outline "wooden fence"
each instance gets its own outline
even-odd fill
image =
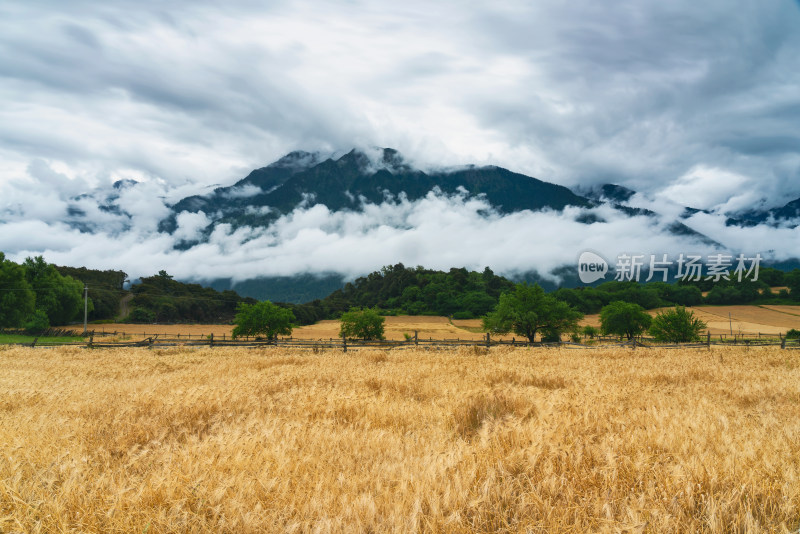
[[[534,342],[492,339],[488,333],[485,338],[480,340],[446,339],[422,339],[415,337],[405,340],[380,340],[370,341],[339,338],[317,339],[300,339],[288,337],[269,340],[250,338],[233,340],[227,337],[176,335],[144,335],[142,339],[133,341],[102,341],[110,333],[90,333],[88,340],[75,342],[48,342],[47,337],[38,337],[31,343],[16,343],[23,346],[40,347],[77,346],[90,349],[140,347],[150,348],[165,347],[197,347],[201,346],[216,347],[266,348],[277,347],[311,350],[315,351],[335,349],[345,351],[356,349],[403,349],[416,348],[437,350],[461,347],[487,348],[500,346],[521,347],[561,347],[575,349],[595,349],[615,346],[632,348],[664,348],[669,349],[692,348],[710,348],[714,346],[778,346],[782,349],[800,349],[800,339],[788,339],[782,336],[744,339],[726,339],[708,335],[701,342],[681,343],[666,343],[643,337],[622,341],[617,338],[596,338],[583,343],[570,341],[550,342]]]

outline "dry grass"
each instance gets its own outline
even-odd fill
[[[792,328],[800,329],[800,306],[745,305],[735,306],[701,306],[688,308],[697,317],[706,322],[712,335],[723,334],[756,334],[775,335],[782,334]],[[585,315],[580,325],[589,325],[600,328],[600,314]],[[662,311],[670,308],[661,308],[647,311],[653,316]]]
[[[416,330],[420,339],[463,339],[476,340],[484,338],[485,334],[460,327],[462,323],[480,326],[480,320],[450,322],[447,317],[435,316],[393,316],[385,318],[385,337],[391,340],[405,340],[404,334],[413,335]],[[199,335],[206,336],[213,333],[216,338],[230,338],[233,329],[233,325],[157,325],[121,324],[94,325],[93,328],[98,332],[118,332],[126,334],[137,339],[157,334],[163,337],[191,334],[194,340]],[[339,337],[340,322],[336,320],[324,320],[312,325],[294,328],[292,336],[299,339],[326,339]]]
[[[295,352],[283,350],[181,349],[90,351],[74,348],[40,350],[0,347],[0,532],[417,532],[795,532],[800,526],[800,353],[772,348],[719,348],[712,351],[642,350],[492,349],[489,353],[416,351]]]

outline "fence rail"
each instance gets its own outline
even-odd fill
[[[144,334],[143,339],[132,341],[103,341],[103,337],[115,334],[90,332],[86,341],[48,342],[47,337],[36,337],[33,342],[15,343],[11,345],[35,347],[77,346],[90,349],[117,348],[196,347],[200,346],[221,347],[259,348],[280,347],[312,350],[337,349],[345,352],[349,349],[406,349],[410,348],[439,349],[462,347],[486,348],[502,346],[517,347],[559,347],[579,349],[595,349],[615,346],[646,349],[655,348],[675,349],[686,348],[710,348],[714,346],[778,346],[782,349],[800,350],[800,339],[788,339],[782,336],[745,339],[726,339],[708,335],[701,342],[679,343],[666,343],[643,337],[622,341],[617,338],[596,338],[583,343],[569,341],[551,342],[535,342],[493,339],[488,333],[485,339],[480,340],[417,338],[402,340],[380,340],[370,341],[339,338],[317,339],[280,338],[269,340],[250,338],[232,340],[228,337],[178,335]]]

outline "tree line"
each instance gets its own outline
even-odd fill
[[[19,265],[0,256],[0,327],[38,327],[46,324],[62,325],[82,319],[83,285],[89,286],[89,320],[149,323],[231,323],[240,304],[256,304],[256,299],[243,297],[231,289],[220,291],[197,284],[177,281],[165,271],[141,279],[127,290],[128,276],[122,271],[53,266],[46,263],[41,257],[29,258]],[[324,298],[303,304],[275,303],[279,307],[290,310],[297,325],[308,325],[324,319],[337,319],[352,309],[373,309],[382,315],[437,315],[460,319],[484,318],[501,304],[501,296],[514,291],[517,285],[507,278],[497,275],[488,267],[481,272],[458,268],[442,271],[418,267],[410,268],[398,263],[358,278]],[[645,283],[608,281],[593,287],[560,288],[547,295],[583,314],[596,314],[613,302],[624,301],[649,309],[671,306],[692,306],[703,304],[791,303],[800,301],[800,269],[788,272],[762,267],[757,280],[683,281],[672,284],[660,282]],[[769,286],[786,287],[774,296]],[[120,303],[124,298],[127,306],[121,310]]]
[[[61,274],[53,265],[46,263],[41,256],[27,258],[21,265],[9,260],[0,251],[0,328],[22,328],[31,332],[40,332],[46,330],[52,325],[64,325],[82,317],[84,310],[84,285],[78,280]],[[94,302],[88,301],[88,309],[94,312]]]

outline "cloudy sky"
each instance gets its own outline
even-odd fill
[[[643,192],[642,202],[686,204],[720,213],[781,205],[800,196],[800,8],[797,0],[593,1],[402,2],[398,3],[346,1],[231,2],[126,0],[112,2],[32,0],[0,3],[0,249],[15,259],[40,252],[50,261],[148,274],[163,268],[187,277],[225,276],[231,268],[222,245],[180,253],[171,250],[172,238],[156,231],[171,202],[217,185],[229,185],[292,150],[347,150],[354,146],[393,146],[419,166],[493,164],[577,189],[613,181]],[[483,254],[445,247],[453,241],[430,224],[444,201],[456,218],[448,222],[478,232],[488,226],[473,218],[480,210],[456,199],[430,199],[428,204],[386,207],[368,221],[346,221],[329,212],[324,223],[303,211],[282,222],[308,221],[307,233],[321,232],[339,244],[304,270],[364,271],[397,261],[443,267],[486,263],[509,271],[537,258],[512,259],[513,250],[490,246],[491,234],[474,235],[475,242],[487,242]],[[276,229],[237,241],[241,276],[294,270],[323,247],[297,239],[303,232],[284,234]],[[135,179],[140,185],[123,193],[117,203],[131,216],[124,220],[98,208],[95,196],[84,197],[80,208],[96,224],[93,236],[65,224],[76,198],[121,179]],[[766,234],[770,243],[796,243],[796,235],[755,228],[732,237],[717,218],[698,217],[693,226],[731,248],[763,247]],[[375,233],[385,218],[412,217],[438,237],[429,244],[398,233],[395,248]],[[565,235],[575,235],[563,255],[550,254],[547,266],[579,253],[586,231],[566,224]],[[538,214],[523,214],[524,220],[497,217],[493,229],[536,228]],[[638,244],[638,230],[628,236],[610,220],[595,242],[616,238]],[[339,265],[353,246],[370,258],[357,265]],[[547,245],[547,238],[530,231],[518,238]],[[198,225],[185,218],[184,234]],[[662,245],[675,251],[683,244],[671,242]],[[274,257],[287,259],[279,269]]]

